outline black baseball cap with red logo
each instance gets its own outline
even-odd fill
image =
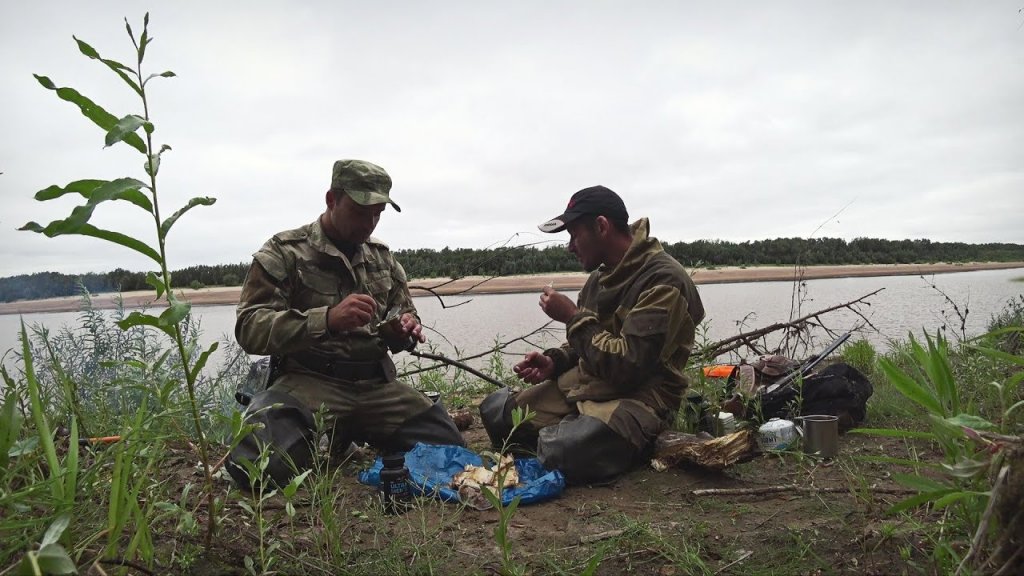
[[[542,232],[553,233],[563,231],[569,223],[584,215],[604,216],[613,221],[628,222],[628,213],[622,199],[612,190],[606,187],[598,185],[580,190],[571,197],[564,213],[538,226]]]

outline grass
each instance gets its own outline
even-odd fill
[[[273,493],[254,508],[251,496],[238,492],[223,474],[217,478],[214,508],[195,496],[203,484],[198,455],[189,444],[191,419],[174,356],[143,328],[123,332],[114,325],[122,310],[103,313],[90,309],[86,298],[78,327],[49,332],[39,327],[27,329],[28,350],[19,356],[32,359],[41,413],[54,432],[54,452],[49,457],[28,408],[29,372],[24,362],[6,380],[5,403],[0,412],[0,440],[9,464],[0,473],[0,572],[38,554],[46,531],[70,506],[70,520],[59,538],[70,559],[82,572],[98,562],[108,573],[120,564],[139,564],[157,572],[208,573],[249,565],[248,573],[369,574],[481,574],[486,573],[581,574],[653,573],[660,574],[771,574],[853,570],[855,562],[879,564],[879,558],[902,558],[909,573],[947,572],[963,555],[974,527],[953,509],[914,508],[892,514],[886,513],[899,498],[877,496],[871,489],[897,469],[940,479],[941,446],[931,441],[852,438],[856,447],[829,468],[796,452],[741,464],[718,476],[634,473],[621,489],[574,489],[554,503],[514,510],[507,523],[506,557],[491,535],[498,516],[424,498],[411,512],[397,517],[383,515],[373,494],[352,481],[365,459],[339,463],[323,460],[291,497]],[[884,353],[858,341],[845,349],[842,358],[869,376],[876,390],[869,403],[869,426],[928,430],[923,411],[896,390],[878,367],[881,359],[912,372],[908,343],[894,341]],[[949,358],[964,408],[997,421],[1006,403],[987,383],[1007,376],[1008,366],[965,345],[950,348]],[[216,456],[225,454],[235,408],[229,397],[248,368],[229,347],[224,365],[201,375],[197,388],[205,427]],[[693,498],[684,494],[694,485],[819,484],[826,473],[833,485],[848,486],[847,496],[779,498]],[[493,386],[438,368],[417,374],[418,385],[439,391],[452,405],[471,406]],[[121,434],[122,442],[80,451],[69,450],[72,421],[92,435]],[[218,534],[213,550],[203,547],[203,526],[210,513],[217,515]],[[1007,433],[1020,433],[1024,423],[1019,412],[999,422]],[[501,357],[488,363],[493,378],[511,377]],[[1014,325],[1020,308],[1011,308],[996,319],[1000,325]],[[72,453],[80,454],[75,482],[64,473]],[[988,343],[1005,347],[1014,343],[994,337]],[[581,537],[603,533],[609,536],[590,541]],[[191,340],[201,335],[197,325],[189,330]]]

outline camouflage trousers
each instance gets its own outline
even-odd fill
[[[255,395],[246,411],[246,422],[262,425],[243,439],[230,455],[227,469],[240,486],[248,488],[256,479],[244,461],[253,462],[265,451],[269,451],[266,473],[278,485],[286,484],[294,475],[311,466],[321,431],[329,434],[331,455],[342,455],[352,442],[366,442],[382,453],[408,451],[417,443],[465,446],[465,441],[444,406],[404,383],[394,380],[344,382],[308,374],[287,372],[277,377],[270,388]],[[317,422],[316,414],[322,415],[322,422]]]
[[[526,449],[536,449],[537,457],[546,468],[561,470],[569,484],[603,483],[627,471],[648,458],[658,434],[667,427],[667,422],[646,404],[632,399],[619,399],[606,401],[572,400],[559,387],[557,381],[549,380],[514,394],[505,388],[488,396],[480,405],[481,418],[494,447],[500,447],[507,441]],[[527,409],[535,415],[512,434],[512,411],[517,408]]]

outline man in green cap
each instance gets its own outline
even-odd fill
[[[254,462],[265,446],[271,451],[267,473],[279,486],[312,463],[312,446],[317,440],[312,413],[322,410],[331,433],[333,453],[339,453],[353,441],[366,442],[384,452],[406,451],[418,443],[464,445],[464,440],[444,407],[396,378],[396,368],[388,353],[408,350],[426,339],[408,288],[406,274],[384,243],[371,236],[387,204],[401,211],[390,195],[392,180],[382,167],[362,160],[340,160],[334,163],[330,188],[325,195],[326,210],[311,224],[273,235],[255,255],[242,288],[234,332],[239,345],[249,354],[270,355],[274,367],[271,387],[253,397],[247,409],[247,420],[262,424],[232,452],[227,469],[243,487],[251,482],[243,461]]]

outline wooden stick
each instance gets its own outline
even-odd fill
[[[792,485],[778,485],[752,488],[697,489],[690,492],[696,496],[709,496],[718,495],[727,496],[750,495],[763,495],[787,492],[795,492],[815,494],[820,493],[833,493],[854,492],[859,491],[848,487],[815,487]],[[917,493],[917,490],[900,488],[870,487],[866,490],[874,493],[891,494],[902,494]]]
[[[797,328],[808,321],[826,313],[845,308],[855,311],[854,305],[864,303],[864,300],[881,292],[885,288],[881,288],[854,300],[817,311],[788,322],[776,323],[763,328],[747,332],[709,344],[696,354],[703,359],[708,360],[737,349],[744,345],[750,345],[751,340],[758,338],[779,330],[790,328]]]

